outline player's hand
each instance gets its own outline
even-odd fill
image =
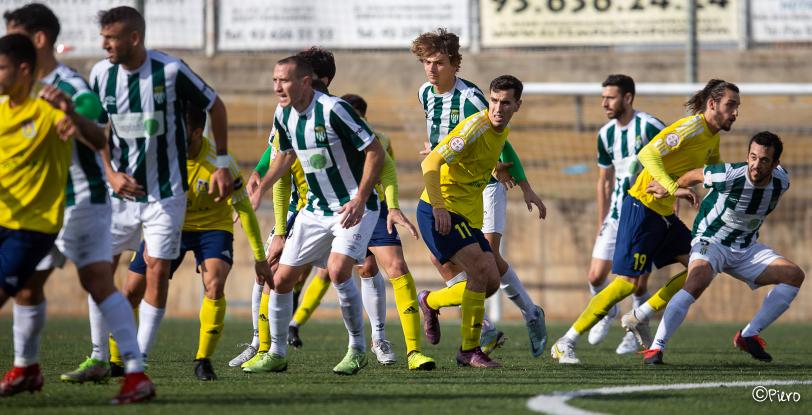
[[[528,211],[532,213],[532,206],[535,205],[539,212],[539,219],[546,219],[546,206],[540,198],[536,193],[532,191],[523,192],[524,200],[528,209]]]
[[[252,171],[247,181],[246,186],[246,190],[249,196],[259,191],[260,186],[261,182],[261,179],[258,172]]]
[[[685,199],[690,203],[692,207],[696,208],[699,202],[699,198],[693,189],[687,188],[678,188],[674,195],[677,198]]]
[[[416,228],[408,219],[402,212],[400,209],[390,208],[387,218],[387,230],[389,234],[393,234],[394,226],[397,224],[406,227],[410,234],[416,239],[418,239],[418,233]]]
[[[431,146],[432,145],[428,142],[424,142],[424,149],[419,152],[420,155],[422,156],[426,156],[432,151]]]
[[[249,199],[251,203],[253,210],[256,211],[260,206],[261,205],[262,193],[261,191],[256,191],[253,193],[249,193]]]
[[[72,100],[64,93],[59,89],[51,85],[45,85],[39,92],[38,96],[46,101],[54,107],[68,114],[72,114],[74,111],[74,106]]]
[[[262,284],[269,281],[272,285],[272,276],[270,266],[266,260],[260,261],[255,261],[255,270],[257,278],[257,283]]]
[[[212,199],[216,202],[219,202],[230,196],[233,190],[233,178],[228,168],[217,168],[210,178],[210,184],[208,194],[211,196],[216,196]]]
[[[63,117],[59,122],[58,120],[56,127],[57,133],[59,137],[62,141],[66,141],[78,133],[75,125],[71,119],[67,117]]]
[[[123,197],[132,198],[141,197],[146,195],[143,188],[133,177],[122,172],[113,172],[107,177],[114,193],[115,193]]]
[[[365,211],[365,204],[356,198],[353,198],[341,207],[338,213],[343,215],[341,222],[342,227],[346,229],[350,228],[360,223],[362,217]]]
[[[492,174],[494,178],[498,180],[502,185],[509,189],[513,188],[517,184],[513,178],[510,174],[508,169],[514,164],[512,162],[504,163],[498,162]]]
[[[450,214],[447,209],[443,208],[433,208],[432,211],[435,222],[435,230],[443,236],[448,235],[451,229],[451,218]]]
[[[285,235],[274,235],[272,238],[266,254],[267,258],[267,263],[271,266],[278,263],[285,245],[286,237]]]
[[[653,178],[647,187],[646,192],[653,195],[656,199],[661,199],[665,198],[669,196],[668,190]]]

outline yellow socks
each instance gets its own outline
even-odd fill
[[[604,317],[612,306],[633,293],[635,289],[635,285],[616,276],[613,281],[592,298],[586,308],[571,327],[580,334],[588,330],[595,324]]]
[[[222,334],[226,309],[226,301],[225,297],[214,300],[204,297],[199,316],[200,320],[199,346],[195,359],[208,358],[212,356]]]
[[[393,287],[394,296],[405,339],[407,354],[413,351],[420,351],[420,339],[421,325],[415,285],[411,274],[407,273],[399,277],[390,280]]]
[[[687,277],[687,270],[679,273],[673,277],[653,295],[645,302],[655,311],[659,311],[665,308],[669,300],[683,287]]]
[[[467,351],[475,348],[479,346],[480,337],[484,315],[484,310],[485,292],[476,292],[465,289],[462,295],[461,305],[462,323],[461,321],[462,343],[462,350]],[[455,284],[458,285],[467,285],[465,284]]]
[[[109,340],[110,362],[119,366],[124,366],[117,344],[112,335],[110,335]],[[133,311],[136,323],[136,331],[138,327],[138,309],[136,306]]]
[[[446,287],[439,290],[430,292],[426,299],[427,302],[430,307],[436,310],[445,307],[458,306],[462,304],[463,293],[466,287],[466,281],[462,281],[450,287]]]
[[[258,323],[257,327],[258,329],[259,345],[258,352],[266,352],[270,349],[271,341],[269,328],[268,311],[269,293],[262,292],[258,317]]]
[[[320,275],[315,275],[304,293],[300,304],[293,317],[293,322],[299,325],[304,325],[315,311],[326,292],[331,285],[329,279],[326,280],[321,278]]]

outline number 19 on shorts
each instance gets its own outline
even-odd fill
[[[640,271],[644,269],[647,259],[647,255],[645,254],[638,253],[634,253],[633,258],[634,256],[634,270],[636,271]]]

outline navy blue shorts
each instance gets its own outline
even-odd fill
[[[16,230],[0,227],[0,286],[7,295],[14,296],[25,284],[35,270],[37,264],[46,256],[53,246],[58,234],[49,234],[26,230]]]
[[[380,202],[380,214],[375,228],[368,244],[368,247],[391,246],[402,246],[402,244],[397,230],[395,226],[393,226],[393,232],[390,234],[387,230],[387,223],[388,209],[385,202]],[[373,255],[369,248],[366,255],[369,256]]]
[[[233,234],[229,232],[220,230],[213,230],[209,231],[186,231],[182,232],[182,237],[179,257],[171,261],[170,278],[180,266],[187,252],[191,251],[195,254],[196,264],[198,267],[207,259],[220,259],[231,265],[233,264]],[[138,251],[133,258],[129,266],[129,270],[145,276],[147,267],[143,257],[145,246],[143,240]]]
[[[419,229],[423,240],[432,254],[437,258],[440,263],[446,263],[461,249],[471,244],[478,244],[483,252],[492,252],[491,248],[489,244],[481,230],[470,226],[464,217],[450,211],[452,229],[447,235],[442,235],[435,230],[435,223],[432,210],[432,206],[424,201],[420,199],[417,209],[417,220]]]
[[[690,253],[691,232],[676,215],[662,216],[644,205],[637,199],[628,195],[623,201],[613,260],[612,273],[618,275],[630,277],[636,277],[650,272],[653,264],[660,268],[676,262],[676,257],[680,255],[686,255]]]

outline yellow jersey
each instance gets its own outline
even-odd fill
[[[505,128],[502,132],[495,131],[491,126],[488,116],[488,110],[485,109],[468,117],[454,128],[432,151],[442,156],[445,162],[440,169],[440,189],[447,209],[464,217],[473,228],[481,228],[483,221],[483,205],[482,192],[492,176],[509,133],[509,128]],[[425,202],[431,203],[425,188],[420,198]]]
[[[638,154],[638,159],[644,168],[629,191],[630,195],[641,201],[644,205],[661,215],[667,216],[673,213],[674,198],[673,194],[676,189],[676,179],[690,170],[702,167],[706,164],[717,164],[720,159],[720,137],[718,133],[712,135],[702,113],[683,118],[665,128],[650,141]],[[656,180],[667,189],[671,195],[662,199],[658,199],[645,191],[652,180]]]
[[[57,234],[62,226],[65,203],[65,193],[72,152],[72,140],[64,141],[57,135],[56,124],[66,116],[63,112],[54,108],[44,100],[32,97],[12,108],[6,95],[0,98],[0,226],[10,229],[34,231],[51,234]]]
[[[234,182],[233,194],[227,201],[215,202],[209,191],[210,179],[215,170],[216,151],[210,140],[204,137],[199,154],[195,157],[187,159],[188,183],[186,216],[183,231],[221,230],[233,233],[232,205],[248,197],[237,165],[233,157],[229,169]]]

